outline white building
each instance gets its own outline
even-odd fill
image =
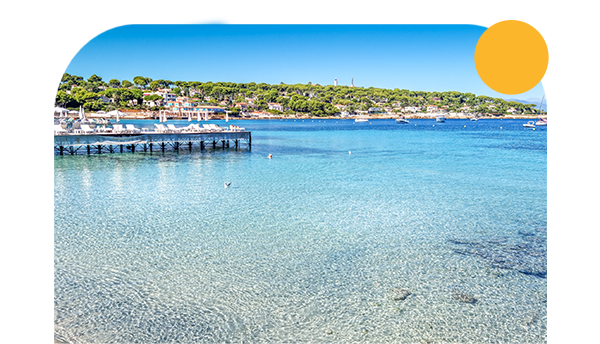
[[[406,106],[408,107],[404,107],[403,110],[405,112],[410,112],[415,113],[419,111],[420,111],[420,107],[410,106]]]
[[[162,91],[158,91],[150,94],[153,94],[158,95],[162,97],[165,102],[172,102],[176,101],[177,97],[176,95],[169,92]]]
[[[283,112],[284,110],[283,106],[281,104],[277,103],[268,103],[268,108],[271,110],[275,110]]]

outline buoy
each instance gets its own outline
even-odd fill
[[[502,129],[502,127],[499,128]]]
[[[466,127],[466,125],[463,126]]]

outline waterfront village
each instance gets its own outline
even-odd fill
[[[335,78],[334,85],[304,84],[283,84],[212,82],[191,82],[159,80],[138,76],[133,78],[133,83],[126,80],[120,81],[115,79],[105,82],[96,74],[85,80],[81,77],[64,73],[56,97],[55,117],[62,117],[71,114],[74,118],[81,107],[90,118],[103,118],[112,110],[119,110],[124,118],[141,119],[156,119],[162,116],[172,119],[222,119],[226,117],[235,119],[316,118],[433,118],[442,113],[447,119],[486,118],[530,118],[545,117],[545,113],[535,108],[540,104],[528,104],[469,93],[412,91],[408,90],[354,87],[354,79],[349,87],[338,85]]]

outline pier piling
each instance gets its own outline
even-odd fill
[[[111,133],[77,134],[55,135],[54,151],[56,155],[64,155],[67,151],[70,155],[83,154],[101,154],[104,152],[114,153],[126,151],[136,153],[136,146],[142,147],[138,151],[149,152],[153,153],[155,144],[159,146],[161,151],[165,152],[169,146],[174,151],[179,151],[182,144],[192,153],[194,147],[194,143],[198,142],[201,151],[206,150],[206,141],[212,142],[212,148],[216,149],[219,142],[221,143],[221,148],[224,149],[232,147],[232,140],[236,149],[240,147],[243,140],[247,143],[250,150],[250,132],[224,131],[210,131],[186,133],[169,133],[147,132],[137,133],[123,133],[115,134]]]

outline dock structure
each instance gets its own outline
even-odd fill
[[[170,150],[188,149],[191,151],[194,146],[203,150],[211,146],[214,150],[218,147],[223,149],[232,147],[236,149],[241,148],[242,143],[251,149],[251,131],[218,131],[196,132],[173,132],[165,133],[148,131],[139,133],[104,133],[82,134],[54,134],[54,155],[62,155],[91,154],[135,152],[137,151],[150,152]]]

